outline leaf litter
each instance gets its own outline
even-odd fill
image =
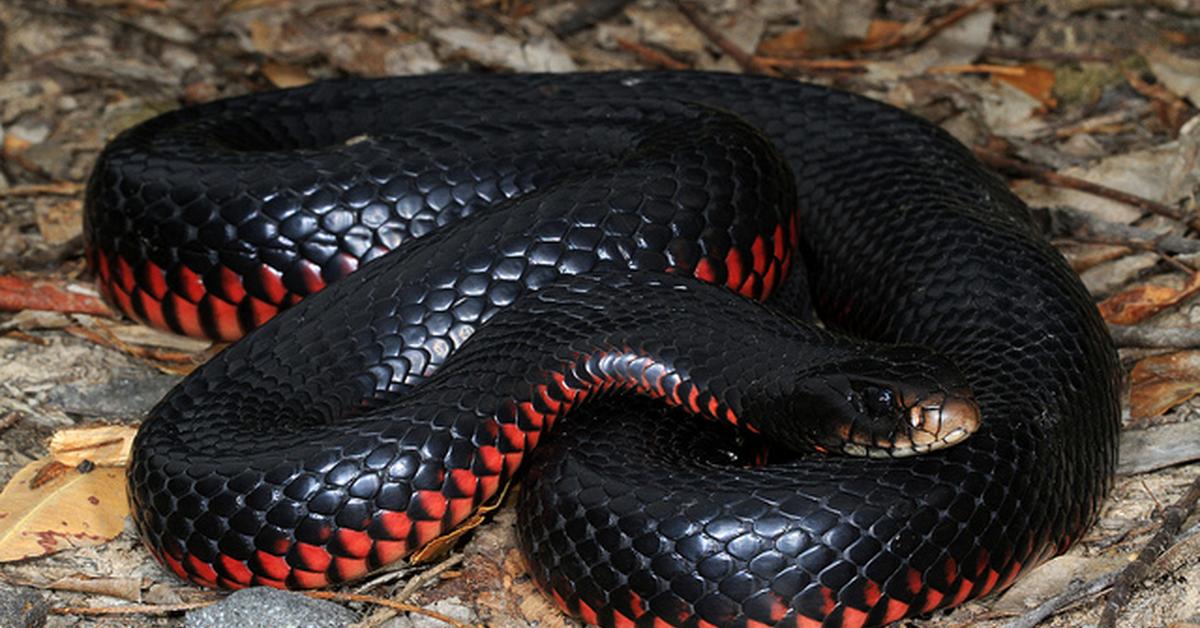
[[[1022,579],[1013,591],[913,625],[1000,625],[1074,582],[1120,566],[1157,530],[1159,513],[1200,476],[1194,444],[1200,411],[1200,367],[1194,330],[1200,326],[1195,215],[1199,188],[1200,13],[1186,1],[1140,3],[1088,0],[1024,3],[957,0],[936,3],[811,0],[713,0],[697,3],[656,0],[453,0],[427,4],[408,0],[239,0],[197,4],[183,0],[15,0],[0,5],[4,65],[0,72],[0,279],[19,289],[0,318],[0,478],[22,487],[41,472],[44,487],[84,486],[117,467],[78,471],[83,460],[54,461],[48,439],[66,425],[134,424],[173,379],[159,371],[184,370],[207,356],[208,344],[168,339],[93,315],[46,313],[87,290],[79,230],[82,185],[103,142],[128,125],[181,104],[342,76],[380,76],[438,71],[549,71],[676,67],[766,72],[833,85],[891,102],[936,122],[976,148],[1019,162],[1021,170],[1000,168],[1080,271],[1109,322],[1137,332],[1121,351],[1131,387],[1121,473],[1098,526],[1069,555]],[[56,606],[113,605],[118,599],[182,605],[198,594],[152,564],[127,526],[108,543],[0,565],[0,581],[38,583]],[[495,625],[570,625],[530,587],[513,549],[511,508],[501,508],[455,555],[462,565],[441,571],[410,593],[421,604],[463,599],[478,620]],[[1200,556],[1181,542],[1166,572],[1151,576],[1136,592],[1122,619],[1131,626],[1200,621]],[[1096,622],[1095,598],[1088,598],[1044,625],[1065,626]],[[67,502],[102,494],[107,514],[119,513],[115,487],[66,489]],[[1171,212],[1154,213],[1118,193],[1160,204]],[[717,42],[683,14],[685,9],[726,41]],[[134,614],[127,624],[178,622]],[[90,621],[67,614],[54,620],[64,627]],[[404,585],[384,583],[370,592],[385,596]],[[350,607],[376,618],[365,602]]]

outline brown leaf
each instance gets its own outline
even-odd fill
[[[834,46],[815,45],[806,28],[790,29],[763,41],[759,46],[755,54],[766,57],[795,58],[821,54],[848,52],[859,50],[870,50],[889,45],[900,37],[907,25],[903,22],[881,19],[875,19],[870,22],[864,39],[842,42]]]
[[[69,591],[104,595],[141,603],[142,578],[136,577],[91,577],[84,575],[77,575],[58,579],[44,587],[56,591]]]
[[[876,19],[871,21],[865,38],[859,47],[867,49],[882,46],[899,39],[907,25],[906,23],[898,21],[882,19]]]
[[[280,34],[278,26],[256,19],[249,22],[249,33],[251,43],[255,51],[264,54],[268,54],[274,51]]]
[[[298,87],[310,83],[312,79],[304,68],[287,64],[268,61],[261,66],[261,72],[275,87],[282,88]]]
[[[31,486],[31,480],[49,465],[61,467],[61,463],[43,459],[29,464],[15,475],[0,495],[0,563],[40,556],[75,547],[99,544],[110,540],[122,532],[128,509],[123,468],[99,467],[85,473],[72,468],[36,488]]]
[[[1167,287],[1150,284],[1136,286],[1109,297],[1099,304],[1099,309],[1104,320],[1110,323],[1124,325],[1133,325],[1200,292],[1200,273],[1194,273],[1183,288],[1179,290]]]
[[[807,52],[808,40],[807,30],[803,28],[794,28],[764,40],[758,47],[757,54],[765,56],[780,57],[797,57],[802,56]]]
[[[995,73],[991,75],[993,80],[1007,83],[1028,94],[1039,101],[1047,108],[1052,108],[1056,106],[1057,102],[1053,95],[1053,91],[1055,84],[1055,75],[1053,71],[1036,64],[1027,64],[1018,67],[1023,71],[1019,74]]]
[[[1135,417],[1152,417],[1161,415],[1200,392],[1200,351],[1185,351],[1171,354],[1148,357],[1138,362],[1131,372],[1131,386],[1130,409],[1131,415]]]

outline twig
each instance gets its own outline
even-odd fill
[[[456,554],[449,557],[430,568],[413,576],[399,593],[393,597],[398,601],[403,601],[408,599],[419,589],[427,583],[446,571],[462,562],[463,558],[463,554]]]
[[[30,184],[14,186],[0,191],[0,198],[48,195],[73,196],[82,192],[84,188],[83,184],[65,181],[42,184]]]
[[[1141,347],[1183,349],[1200,347],[1200,328],[1192,327],[1150,327],[1150,325],[1118,325],[1109,323],[1109,332],[1112,336],[1112,341],[1116,342],[1118,347]]]
[[[857,47],[859,51],[880,51],[895,48],[919,45],[974,13],[983,8],[1004,4],[1013,0],[977,0],[972,3],[958,7],[928,22],[918,26],[901,28],[891,36],[872,43]]]
[[[985,58],[995,58],[1028,61],[1040,60],[1066,62],[1110,62],[1116,54],[1106,54],[1082,52],[1075,52],[1046,48],[1031,48],[1033,49],[986,47],[980,55]]]
[[[403,612],[415,613],[427,616],[458,628],[472,628],[470,624],[464,623],[446,615],[420,607],[370,595],[322,591],[308,591],[303,593],[311,598],[334,601],[367,603],[382,606]]]
[[[780,74],[772,68],[759,63],[756,58],[740,48],[726,38],[700,16],[697,10],[685,0],[673,0],[676,7],[693,26],[702,33],[715,45],[735,60],[744,71],[775,76]]]
[[[1061,223],[1053,230],[1058,233],[1067,233],[1071,239],[1096,243],[1121,245],[1136,249],[1149,250],[1165,255],[1200,253],[1200,239],[1190,238],[1168,234],[1162,234],[1146,229],[1101,219],[1088,212],[1068,207],[1054,207],[1050,211],[1053,220]]]
[[[978,73],[1017,77],[1024,77],[1028,72],[1027,68],[992,64],[957,64],[955,65],[948,65],[929,68],[926,72],[929,74],[959,74]]]
[[[688,65],[664,53],[649,47],[619,37],[615,39],[619,47],[633,53],[649,65],[674,70],[684,70],[689,69]]]
[[[188,611],[206,607],[216,603],[216,599],[206,601],[178,603],[177,604],[149,605],[143,604],[106,607],[53,607],[50,612],[57,615],[71,615],[94,616],[146,614],[153,615],[162,615]]]
[[[1162,203],[1078,178],[1060,174],[1043,167],[1019,161],[983,148],[976,147],[974,152],[984,163],[998,169],[1018,174],[1052,186],[1074,189],[1127,204],[1149,212],[1164,216],[1183,223],[1194,229],[1200,230],[1200,219],[1186,215],[1182,212]]]
[[[1051,598],[1035,608],[1006,624],[1003,628],[1033,628],[1047,618],[1059,611],[1079,601],[1097,594],[1109,587],[1118,576],[1118,571],[1112,571],[1090,581],[1076,582],[1069,586],[1065,592]]]
[[[1157,559],[1168,547],[1179,531],[1183,523],[1195,509],[1200,497],[1200,478],[1196,478],[1182,497],[1162,512],[1163,522],[1159,530],[1139,552],[1135,560],[1121,570],[1114,583],[1098,622],[1099,628],[1112,628],[1116,623],[1117,616],[1131,596],[1133,587],[1144,579]]]
[[[758,63],[777,69],[794,69],[808,71],[845,71],[858,72],[865,71],[871,62],[867,60],[849,59],[807,59],[760,56],[755,56],[754,60]]]
[[[1136,120],[1150,111],[1149,105],[1143,102],[1123,107],[1116,111],[1107,113],[1084,119],[1064,127],[1053,129],[1053,135],[1058,138],[1067,138],[1080,134],[1095,134],[1120,132]]]
[[[412,575],[402,589],[389,598],[396,602],[405,602],[419,589],[432,579],[436,578],[451,568],[461,563],[463,559],[462,553],[452,555],[435,565]],[[375,613],[363,620],[364,625],[376,626],[385,622],[397,613],[391,609],[386,609],[380,612]]]
[[[23,414],[17,410],[11,410],[0,417],[0,431],[6,430],[14,425],[23,418]]]
[[[111,333],[102,334],[94,330],[78,325],[73,325],[63,328],[68,333],[100,345],[118,350],[136,358],[157,362],[166,364],[153,364],[158,368],[174,374],[185,374],[194,369],[197,363],[197,355],[179,351],[134,345],[124,342]]]

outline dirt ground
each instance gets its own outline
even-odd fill
[[[941,124],[1009,178],[1083,277],[1117,336],[1131,389],[1125,409],[1121,472],[1098,524],[1069,554],[1028,575],[1007,592],[906,626],[1009,625],[1042,601],[1119,570],[1158,532],[1174,504],[1200,476],[1200,404],[1190,398],[1200,387],[1200,240],[1196,239],[1200,165],[1200,4],[1192,0],[1058,0],[1049,2],[713,0],[692,4],[653,0],[454,0],[424,3],[417,0],[0,0],[0,273],[27,290],[14,297],[1,292],[0,335],[0,480],[6,481],[27,464],[47,454],[47,438],[65,426],[135,422],[207,350],[207,343],[175,339],[103,315],[40,311],[28,298],[50,284],[92,297],[80,239],[82,186],[103,143],[131,124],[181,105],[332,77],[402,75],[437,71],[498,72],[666,68],[762,72],[842,87],[895,104]],[[129,528],[110,542],[0,565],[0,582],[36,587],[54,609],[47,626],[180,625],[185,605],[214,595],[180,583],[153,563]],[[348,591],[435,607],[475,623],[500,626],[570,625],[533,589],[513,548],[512,508],[503,508],[439,567],[398,571]],[[1170,536],[1167,551],[1138,582],[1118,626],[1200,625],[1200,520],[1184,508],[1179,532]],[[1099,586],[1044,623],[1052,627],[1095,624],[1107,591]],[[385,624],[393,613],[372,601],[346,602],[370,626]],[[93,608],[124,608],[123,615],[96,615]]]

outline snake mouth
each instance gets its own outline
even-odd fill
[[[908,390],[898,395],[898,417],[904,423],[887,430],[871,429],[858,429],[853,425],[847,425],[843,433],[842,452],[847,455],[864,457],[887,458],[907,457],[939,450],[961,442],[978,430],[982,422],[980,408],[968,390],[957,390],[952,392],[934,391],[917,392]]]

